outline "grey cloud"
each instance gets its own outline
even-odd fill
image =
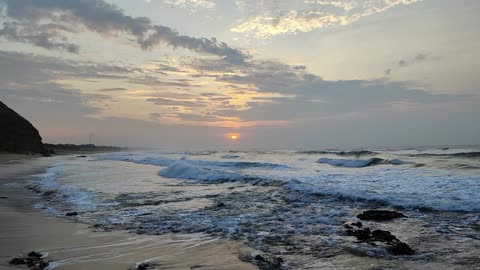
[[[201,115],[195,114],[181,113],[177,113],[177,115],[176,116],[181,119],[187,121],[191,121],[198,122],[196,121],[205,122],[213,122],[221,120],[222,119],[218,117],[213,115]]]
[[[99,89],[99,91],[104,92],[119,92],[126,91],[129,89],[125,88],[102,88],[104,89]]]
[[[47,82],[53,79],[80,78],[85,79],[94,78],[127,79],[135,69],[126,67],[88,62],[81,62],[67,61],[56,58],[13,52],[0,51],[0,84],[6,84],[10,82],[16,83],[21,82],[21,84]]]
[[[36,46],[51,50],[62,50],[73,53],[79,53],[79,46],[64,41],[64,37],[55,32],[45,31],[36,28],[29,25],[14,23],[9,23],[5,22],[0,30],[0,36],[7,40],[32,44]]]
[[[184,80],[180,79],[171,81],[163,80],[160,79],[154,76],[147,75],[147,76],[138,77],[129,79],[129,82],[139,84],[141,84],[153,86],[162,86],[173,87],[171,86],[178,87],[184,87],[188,88],[193,87],[199,87],[196,85],[191,83],[190,80]]]
[[[428,60],[428,56],[426,54],[420,53],[414,57],[410,59],[403,59],[399,60],[396,66],[396,68],[404,68],[410,66],[414,64]],[[394,69],[395,68],[389,68],[385,70],[385,75],[390,75]]]
[[[202,102],[193,101],[179,100],[163,98],[150,98],[145,101],[153,103],[156,105],[161,105],[176,106],[195,107],[205,107],[205,104],[201,103]]]
[[[133,17],[126,15],[123,10],[114,5],[101,0],[44,0],[40,1],[34,0],[0,0],[5,6],[5,15],[13,23],[4,23],[1,36],[9,40],[31,43],[35,45],[49,49],[64,49],[75,53],[79,48],[70,43],[63,32],[80,32],[85,29],[106,36],[123,32],[133,35],[142,49],[150,49],[161,44],[165,44],[175,47],[179,47],[202,53],[216,55],[236,64],[242,63],[250,57],[240,50],[229,47],[225,42],[219,42],[213,38],[198,38],[182,35],[169,27],[153,24],[149,18],[143,17]],[[45,31],[45,20],[49,25],[52,21],[63,22],[65,28],[58,27],[53,31]]]
[[[307,72],[303,69],[299,70],[294,67],[275,61],[251,62],[251,67],[247,70],[243,70],[242,75],[226,75],[218,76],[217,80],[228,83],[254,86],[260,93],[277,93],[284,94],[288,97],[272,98],[256,98],[254,102],[247,103],[249,109],[239,110],[220,110],[213,113],[224,116],[239,117],[244,120],[292,120],[301,118],[324,117],[356,112],[367,111],[371,109],[384,107],[393,102],[411,102],[419,105],[426,104],[444,103],[468,99],[466,95],[449,95],[433,94],[417,88],[413,85],[391,82],[384,80],[356,80],[328,81]]]

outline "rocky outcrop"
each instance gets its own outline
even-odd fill
[[[386,210],[368,210],[363,212],[356,217],[362,220],[383,221],[386,221],[398,218],[402,218],[406,217],[405,215],[399,212]]]
[[[6,105],[0,101],[0,151],[5,151],[9,152],[26,154],[27,153],[45,153],[44,149],[39,131],[27,120]]]

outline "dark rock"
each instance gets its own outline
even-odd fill
[[[371,232],[369,228],[364,228],[366,229],[348,229],[347,231],[347,235],[351,236],[355,236],[359,241],[366,241],[371,239],[372,237]]]
[[[414,250],[407,244],[399,241],[399,242],[394,244],[392,248],[390,250],[393,255],[411,255],[415,254],[415,250]]]
[[[360,228],[364,225],[360,222],[355,222],[357,223],[351,223],[352,226],[355,226]]]
[[[217,208],[225,207],[226,205],[226,204],[222,202],[218,202],[216,205]]]
[[[153,268],[153,264],[152,266],[151,264],[144,262],[141,263],[136,266],[136,269],[140,270],[144,270],[151,269]]]
[[[31,258],[35,258],[39,259],[43,257],[43,255],[41,253],[33,251],[32,251],[26,255]]]
[[[48,264],[50,263],[46,262],[43,261],[38,264],[39,269],[44,269],[48,267],[50,265]]]
[[[376,230],[372,231],[372,237],[376,240],[380,241],[389,242],[397,241],[398,239],[388,231],[379,230]]]
[[[76,216],[79,214],[76,212],[69,212],[64,215],[66,216]]]
[[[50,190],[46,191],[41,195],[46,196],[50,196],[55,194],[58,192],[55,190]]]
[[[26,262],[25,258],[14,258],[8,262],[11,264],[14,265],[21,265],[26,264]]]
[[[0,199],[7,199],[9,198],[5,196],[1,196]]]
[[[37,129],[27,120],[0,101],[0,150],[9,152],[25,154],[30,153],[46,153],[46,152],[43,146],[42,139]]]
[[[281,269],[284,262],[284,261],[281,257],[277,257],[271,258],[265,257],[261,255],[257,255],[254,257],[255,263],[260,269],[270,270],[277,269]]]
[[[77,156],[77,158],[84,158],[88,157],[84,155],[81,155]]]
[[[357,218],[364,220],[382,221],[393,220],[391,219],[406,217],[405,215],[399,212],[386,210],[367,210],[369,211],[364,211],[363,213],[358,215]]]
[[[402,242],[395,236],[388,231],[379,230],[375,230],[371,232],[369,228],[359,229],[355,229],[349,225],[345,225],[351,228],[346,230],[346,234],[350,236],[355,236],[359,241],[369,243],[370,245],[377,246],[376,242],[381,242],[385,243],[389,251],[394,255],[412,255],[416,252],[407,245],[407,244]]]

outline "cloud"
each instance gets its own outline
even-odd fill
[[[420,53],[414,57],[410,59],[403,59],[399,60],[396,66],[396,68],[404,68],[408,66],[410,66],[414,64],[428,60],[428,56],[426,54]],[[385,70],[385,75],[390,75],[394,69],[395,68],[389,68]]]
[[[125,14],[123,10],[102,0],[44,0],[40,1],[34,0],[0,0],[0,4],[4,4],[4,15],[5,19],[0,30],[0,36],[7,40],[28,43],[48,49],[59,49],[77,53],[79,47],[69,42],[66,33],[78,33],[86,31],[95,32],[105,37],[119,36],[120,33],[126,33],[131,35],[135,38],[138,45],[144,50],[151,49],[163,44],[217,56],[222,57],[236,63],[242,63],[249,58],[247,54],[213,38],[199,38],[182,35],[171,28],[159,25],[154,25],[148,17],[132,17]]]
[[[216,4],[215,1],[209,0],[162,0],[163,3],[184,8],[192,9],[193,8],[214,8]]]
[[[102,88],[104,89],[100,89],[97,91],[104,92],[119,92],[126,91],[129,89],[125,88]]]
[[[150,102],[156,105],[167,106],[174,106],[193,107],[203,107],[207,106],[204,103],[196,101],[177,100],[173,99],[161,98],[150,98],[145,101]]]
[[[290,0],[288,2],[292,8],[285,10],[272,10],[267,13],[259,14],[250,18],[231,29],[232,32],[241,33],[264,39],[273,37],[278,35],[293,34],[300,32],[309,32],[318,29],[334,26],[343,26],[348,25],[361,19],[361,18],[384,12],[398,5],[407,5],[422,1],[420,0],[356,0],[340,1],[312,0],[304,1],[303,5],[296,4]]]

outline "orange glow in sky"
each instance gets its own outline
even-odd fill
[[[237,133],[227,133],[229,134],[225,134],[228,139],[233,140],[238,140],[240,137],[241,136]]]

